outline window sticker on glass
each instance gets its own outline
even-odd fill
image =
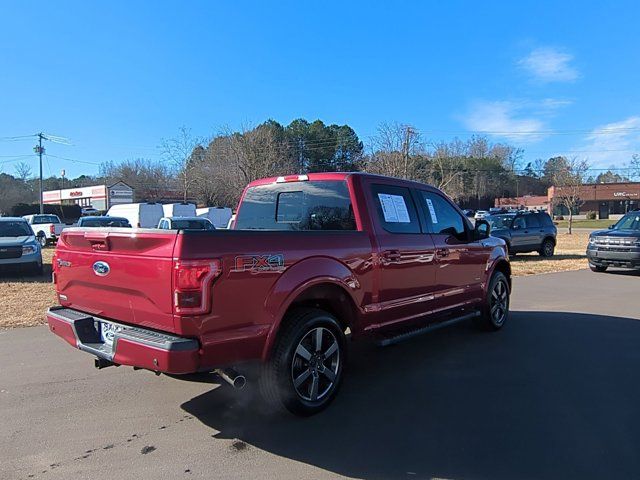
[[[410,217],[404,198],[399,195],[395,195],[378,193],[378,195],[383,211],[385,222],[392,223],[410,223]]]
[[[432,223],[436,224],[438,223],[438,219],[434,208],[432,200],[427,198],[426,200],[428,208],[432,221]]]

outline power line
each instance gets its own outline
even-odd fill
[[[69,161],[75,163],[85,164],[96,165],[100,166],[102,164],[101,163],[86,161],[63,157],[50,154],[46,154],[46,156],[62,160]]]

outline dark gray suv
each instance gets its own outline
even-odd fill
[[[518,253],[537,252],[542,256],[549,257],[554,254],[556,243],[557,229],[549,215],[544,212],[518,212],[504,214],[490,215],[485,218],[491,226],[491,235],[505,240],[508,250],[511,255]]]

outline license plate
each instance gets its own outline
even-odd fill
[[[119,331],[120,327],[114,324],[109,323],[101,322],[100,327],[100,336],[102,341],[109,346],[113,346],[114,337],[115,333]]]

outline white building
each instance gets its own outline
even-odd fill
[[[43,191],[43,200],[44,204],[64,204],[68,205],[77,204],[83,207],[92,207],[98,210],[108,210],[112,205],[133,203],[133,190],[130,186],[123,182],[118,182],[110,186],[102,185],[47,191]]]

